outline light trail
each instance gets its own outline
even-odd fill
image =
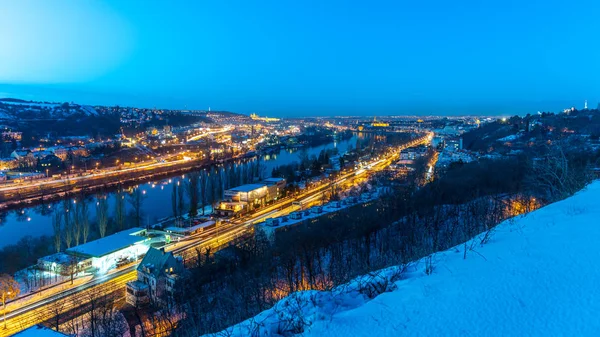
[[[191,259],[198,249],[217,248],[250,233],[253,229],[253,224],[270,216],[279,216],[289,214],[295,210],[292,203],[297,201],[308,202],[313,199],[319,197],[334,185],[341,185],[349,179],[354,179],[381,170],[398,158],[401,150],[429,142],[431,133],[399,147],[387,157],[373,162],[370,169],[357,169],[343,174],[334,181],[320,184],[295,196],[284,198],[272,205],[266,207],[244,218],[228,222],[218,228],[214,228],[209,231],[193,235],[181,241],[165,247],[165,250],[181,256],[185,259]],[[32,326],[49,320],[55,316],[55,308],[59,303],[63,306],[61,311],[66,312],[80,307],[87,304],[94,296],[120,291],[124,292],[126,283],[136,279],[137,274],[136,269],[137,263],[126,268],[113,273],[93,278],[88,282],[67,290],[52,295],[6,313],[7,329],[0,329],[0,337],[11,335]]]

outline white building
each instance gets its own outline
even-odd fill
[[[240,202],[255,203],[263,199],[267,196],[267,189],[266,185],[262,184],[247,184],[239,186],[224,191],[224,199],[228,200]]]
[[[285,179],[281,178],[268,178],[257,184],[247,184],[235,187],[224,191],[224,200],[226,201],[247,203],[250,208],[276,199],[283,191],[286,185]]]
[[[72,273],[76,274],[85,270],[92,266],[92,259],[88,258],[75,256],[61,252],[59,252],[54,254],[39,258],[37,264],[40,269],[56,273],[64,276],[68,276]]]
[[[147,230],[140,228],[132,228],[80,245],[66,250],[67,253],[73,255],[84,258],[90,258],[92,267],[102,274],[116,267],[118,261],[127,260],[132,262],[136,260],[147,252],[150,247],[143,243],[149,239],[145,235]]]

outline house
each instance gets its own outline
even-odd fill
[[[16,141],[20,141],[22,138],[22,132],[14,131],[3,131],[1,134],[2,140],[5,142]]]
[[[68,150],[66,147],[62,146],[57,146],[52,148],[51,149],[55,156],[59,157],[63,161],[67,159]]]
[[[33,158],[33,154],[32,154],[31,150],[27,149],[17,149],[12,152],[10,156],[15,159],[18,160],[23,160],[27,158]]]
[[[18,167],[18,162],[15,158],[9,157],[7,158],[0,158],[0,170],[9,170],[14,169]]]
[[[48,256],[42,257],[38,259],[38,266],[41,270],[53,272],[61,275],[68,276],[72,273],[77,273],[85,270],[92,266],[92,260],[88,258],[84,258],[71,255],[61,252],[59,252]]]
[[[68,154],[72,154],[74,156],[84,157],[89,155],[89,152],[87,148],[83,146],[72,146],[67,148],[67,152]]]
[[[284,189],[285,189],[286,184],[286,180],[282,178],[267,178],[262,181],[267,187],[267,201],[274,200],[275,200],[282,194]]]
[[[184,270],[183,263],[170,252],[153,248],[150,248],[137,268],[137,280],[127,283],[126,302],[134,306],[138,306],[146,304],[150,302],[162,304],[168,304],[171,299],[174,292],[175,283],[178,277]]]
[[[62,168],[62,162],[60,158],[55,155],[51,154],[46,155],[46,156],[39,158],[37,163],[38,169],[43,170],[54,170]]]
[[[36,159],[40,159],[50,155],[51,155],[55,154],[51,151],[47,150],[38,150],[40,151],[36,151],[32,152],[33,157]]]

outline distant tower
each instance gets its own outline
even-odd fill
[[[584,103],[584,110],[587,110],[588,109],[587,100],[585,100]]]
[[[208,112],[212,111],[211,110],[210,106],[209,108],[208,106]]]

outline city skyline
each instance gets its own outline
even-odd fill
[[[274,116],[375,115],[509,115],[561,110],[573,106],[581,108],[587,99],[591,108],[596,108],[600,83],[593,75],[600,70],[596,60],[600,53],[593,45],[593,22],[580,16],[600,7],[591,1],[565,4],[558,1],[519,3],[479,3],[471,0],[457,5],[436,1],[426,4],[400,4],[383,1],[374,6],[335,2],[293,5],[274,2],[222,4],[182,3],[166,8],[157,3],[81,3],[25,1],[8,5],[0,16],[4,48],[0,52],[0,97],[14,97],[29,100],[70,101],[94,105],[118,105],[175,109],[212,109]]]

